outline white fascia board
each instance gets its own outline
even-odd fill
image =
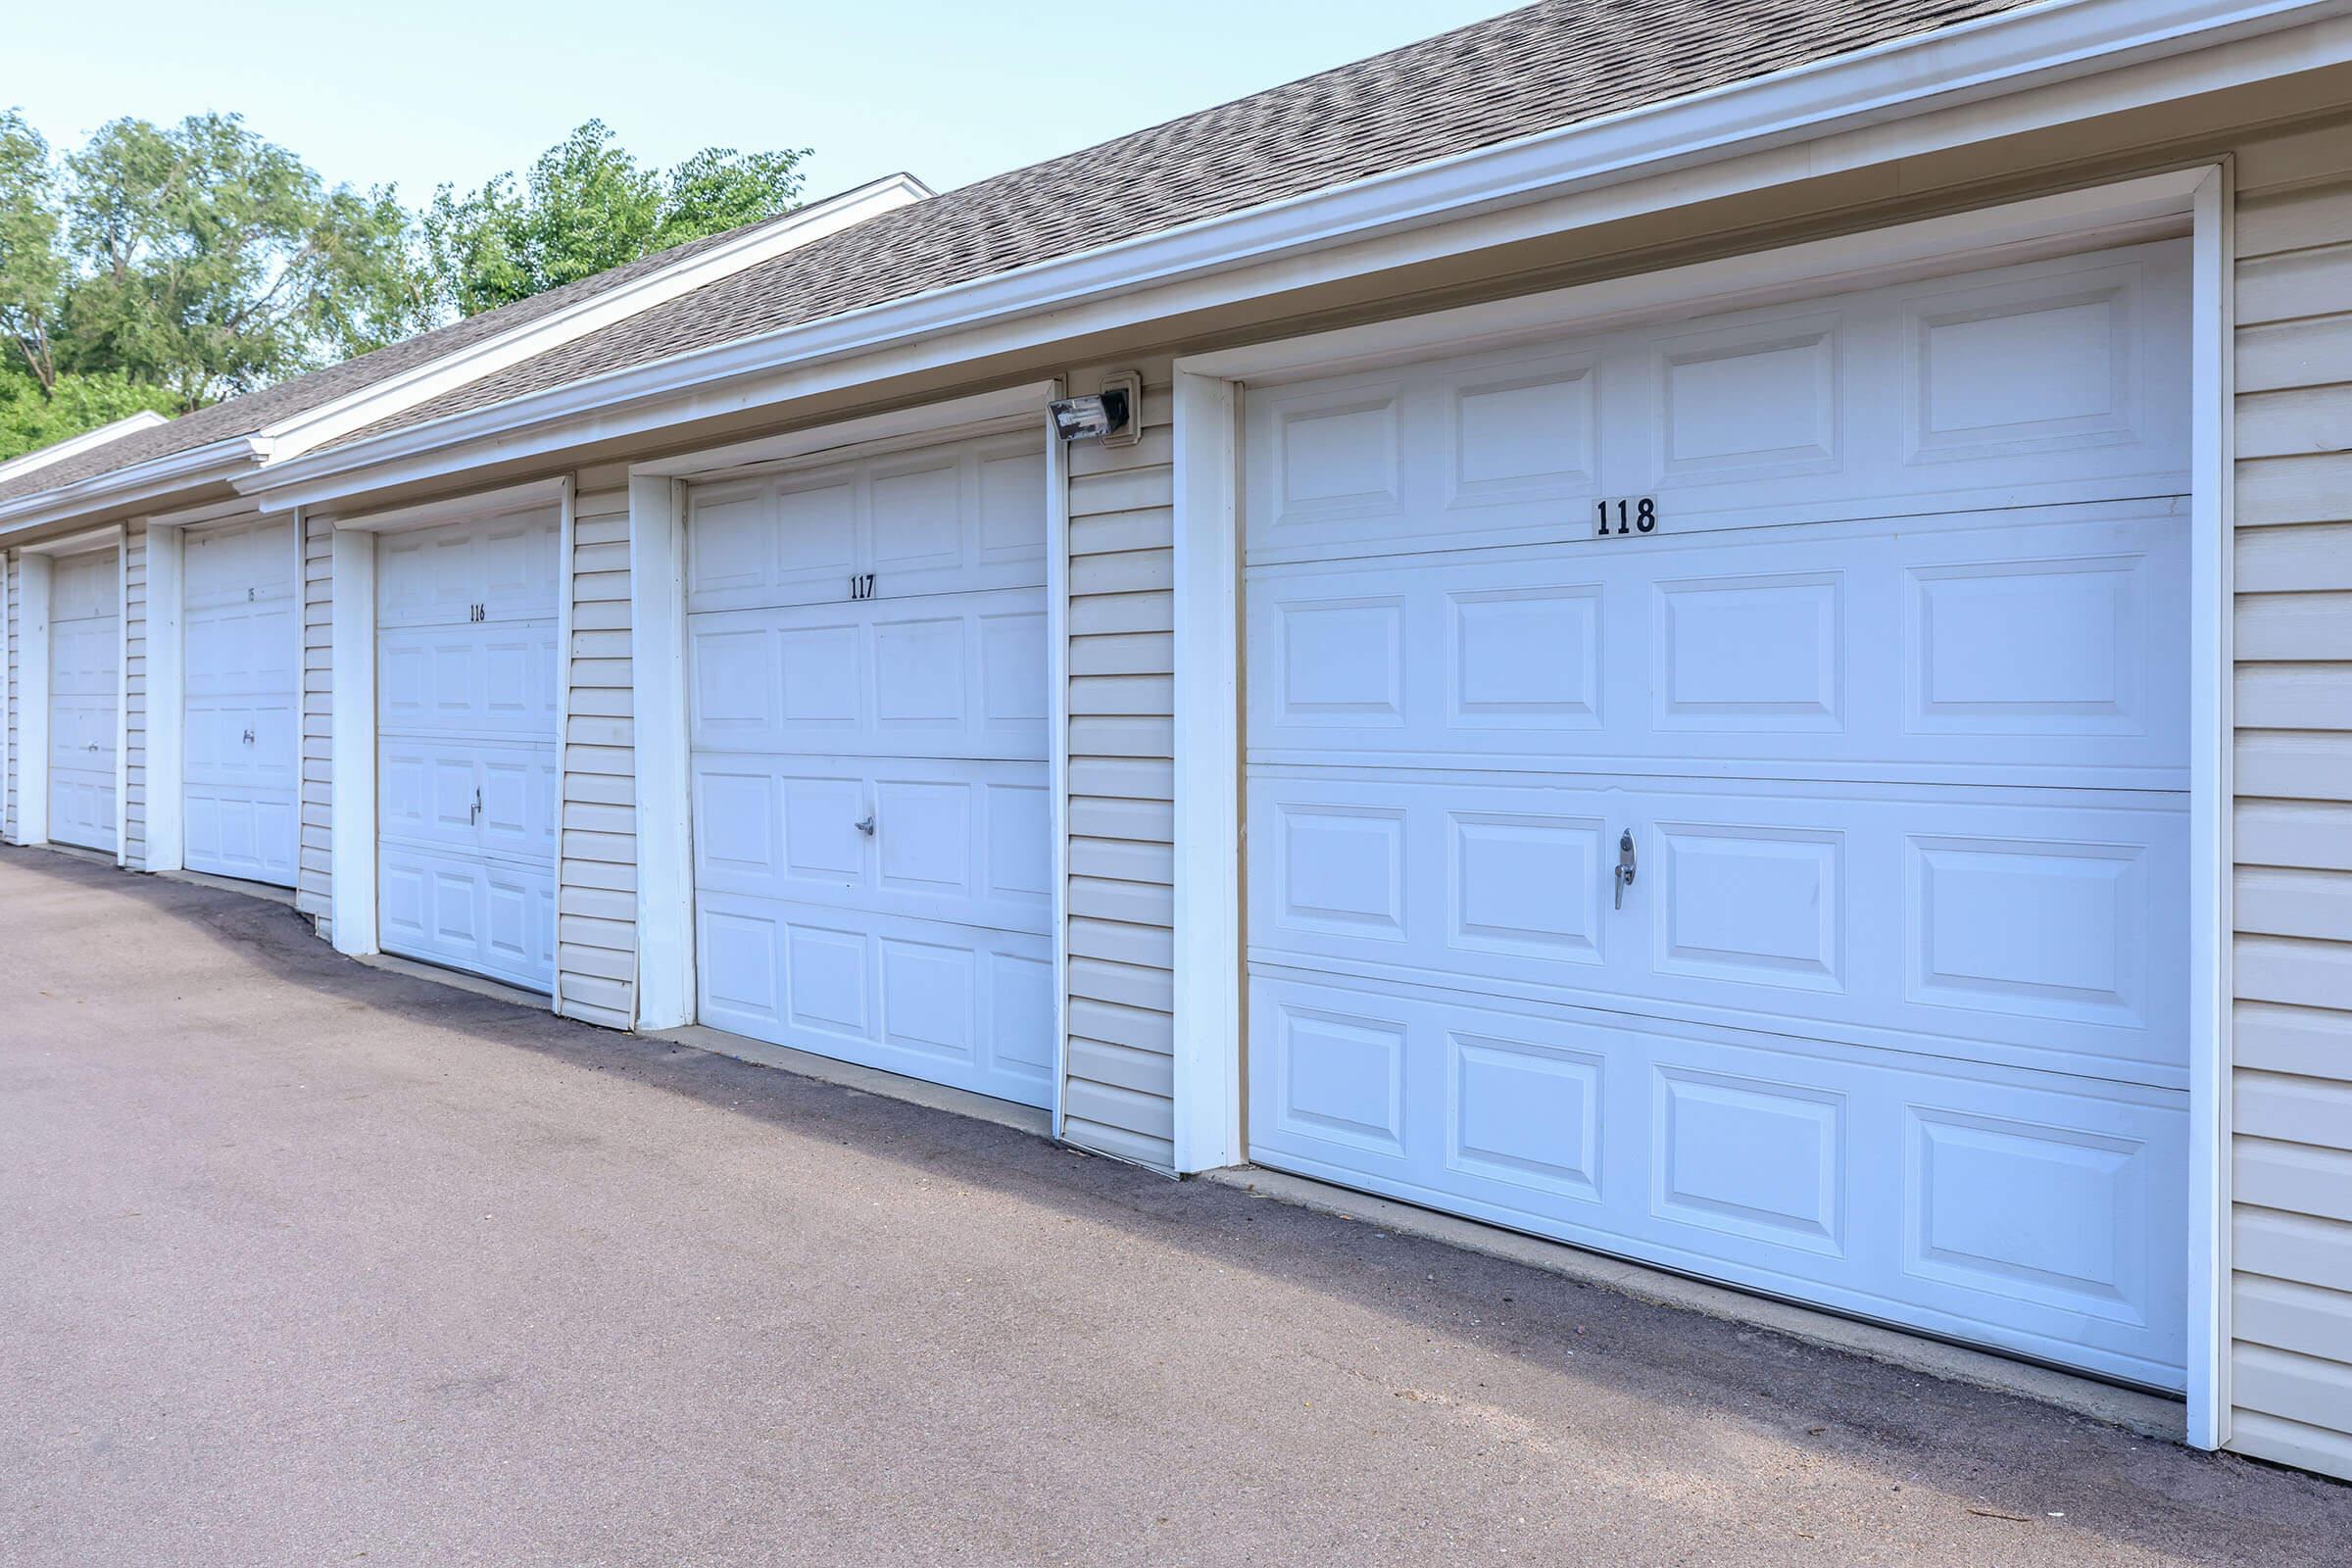
[[[2219,8],[2210,0],[2051,0],[1949,28],[918,295],[638,366],[284,462],[247,482],[272,508],[319,501],[618,438],[1341,278],[2180,98],[2352,60],[2352,0],[2264,0]]]
[[[130,433],[167,422],[167,416],[154,411],[141,411],[132,415],[77,435],[72,436],[0,464],[0,481],[49,465]]]
[[[678,263],[603,291],[506,333],[497,334],[270,426],[270,458],[279,462],[329,442],[398,411],[516,365],[548,350],[886,212],[923,199],[932,193],[910,174],[897,173],[802,208]]]
[[[206,483],[230,481],[253,470],[267,454],[267,444],[258,437],[240,436],[172,454],[0,504],[0,538],[81,516],[99,509],[174,496]]]

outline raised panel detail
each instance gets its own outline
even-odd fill
[[[1286,1006],[1280,1010],[1275,1043],[1284,1089],[1279,1111],[1285,1124],[1308,1135],[1381,1152],[1402,1152],[1405,1034],[1403,1026],[1377,1020]]]
[[[1602,1058],[1594,1054],[1516,1041],[1458,1034],[1448,1037],[1449,1076],[1448,1165],[1467,1173],[1587,1200],[1599,1199]]]
[[[1916,317],[1910,444],[1914,461],[2024,453],[2089,441],[2129,439],[2133,433],[2135,381],[2128,292],[2120,283],[2060,291],[2002,289],[1969,303],[1929,302]]]
[[[1280,624],[1284,715],[1297,722],[1339,721],[1357,723],[1402,720],[1403,712],[1404,613],[1400,598],[1305,602],[1282,605]]]
[[[1466,725],[1506,727],[1527,726],[1590,729],[1599,726],[1600,590],[1594,583],[1574,585],[1455,592],[1446,596],[1452,625],[1448,721]]]
[[[1450,890],[1453,918],[1448,938],[1451,946],[1583,963],[1597,963],[1602,956],[1602,824],[1595,819],[1492,812],[1451,813]]]
[[[1404,812],[1396,810],[1301,806],[1281,808],[1279,849],[1283,895],[1279,916],[1284,924],[1310,930],[1342,931],[1351,935],[1401,938],[1403,932],[1404,889]]]
[[[1732,478],[1820,470],[1837,464],[1840,418],[1837,331],[1828,323],[1807,328],[1791,323],[1776,323],[1762,336],[1752,328],[1668,347],[1660,358],[1662,471],[1667,477],[1718,482]]]
[[[1841,1250],[1844,1202],[1843,1096],[1790,1085],[1745,1080],[1674,1067],[1657,1069],[1653,1114],[1653,1204],[1657,1215],[1768,1243],[1829,1252]]]
[[[1667,582],[1657,585],[1656,721],[1661,727],[1690,729],[1834,729],[1841,722],[1844,664],[1841,574],[1831,572]]]
[[[1285,410],[1278,418],[1276,464],[1281,511],[1277,523],[1388,510],[1398,504],[1398,417],[1394,393],[1386,391],[1348,398],[1323,406]]]
[[[1579,361],[1567,367],[1522,369],[1520,373],[1494,378],[1465,377],[1449,387],[1453,464],[1449,498],[1455,505],[1583,494],[1592,490],[1595,466],[1594,404],[1590,362]]]
[[[1658,886],[1657,968],[1667,972],[1829,991],[1843,987],[1843,836],[1836,831],[1698,824],[1659,824],[1665,855]]]
[[[1923,838],[1912,840],[1911,982],[1918,1000],[1945,1005],[2140,1027],[2146,897],[2140,845]]]
[[[1910,721],[1922,728],[1967,732],[2079,734],[2142,733],[2149,725],[2142,695],[2145,604],[2139,583],[2143,558],[2129,556],[2048,561],[2019,560],[1912,567],[1907,649],[1912,694]]]
[[[1907,1270],[1961,1286],[2137,1324],[2146,1321],[2146,1173],[2139,1162],[2143,1145],[2133,1138],[1916,1105],[1908,1107]]]

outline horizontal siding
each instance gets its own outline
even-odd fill
[[[330,770],[331,698],[332,524],[322,519],[305,518],[303,546],[304,655],[302,680],[300,820],[296,907],[316,920],[321,937],[331,936],[329,835],[331,816]]]
[[[2238,208],[2234,675],[2234,971],[2231,1183],[2231,1446],[2265,1457],[2352,1477],[2352,170],[2337,162],[2315,183],[2294,157],[2248,155],[2246,172],[2284,187],[2246,193]]]
[[[148,531],[145,519],[137,519],[126,527],[124,554],[124,598],[122,622],[123,710],[121,719],[121,740],[124,757],[124,784],[122,848],[124,864],[142,870],[147,866],[147,735]]]
[[[558,991],[563,1014],[606,1027],[627,1029],[635,1023],[636,952],[633,684],[630,633],[629,520],[625,469],[586,469],[575,478],[573,557],[565,565],[572,602],[570,646],[563,652],[569,714],[563,752],[557,948]]]
[[[1063,1134],[1075,1143],[1162,1169],[1173,1168],[1173,432],[1169,367],[1149,368],[1143,438],[1131,448],[1081,442],[1070,447],[1067,685],[1069,703],[1066,896],[1068,916],[1067,1025]],[[1100,371],[1069,377],[1078,392],[1099,388]]]

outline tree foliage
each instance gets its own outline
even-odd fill
[[[519,182],[511,172],[461,197],[448,185],[441,186],[421,219],[437,307],[454,315],[471,315],[565,284],[684,242],[730,229],[791,209],[802,190],[804,150],[746,154],[729,148],[705,148],[666,172],[641,166],[601,121],[591,120],[537,159]]]
[[[46,387],[30,373],[12,368],[0,369],[0,461],[42,448],[145,410],[170,415],[179,412],[177,395],[166,388],[136,383],[116,371],[87,374],[61,371]]]

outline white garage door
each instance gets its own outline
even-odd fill
[[[114,853],[118,847],[117,768],[122,671],[121,570],[118,550],[111,548],[58,559],[51,580],[49,834],[52,841]]]
[[[750,1036],[1031,1104],[1050,1103],[1053,1023],[1044,570],[1045,480],[1038,435],[1022,433],[694,487],[689,519],[689,633],[700,1019]]]
[[[544,507],[384,537],[378,543],[379,940],[384,950],[547,991],[553,988],[557,769],[556,678],[557,511]]]
[[[1250,1145],[1258,1160],[1764,1290],[2163,1387],[2182,1385],[2186,1084],[2185,247],[2164,244],[1250,393],[1247,418]]]
[[[286,886],[295,882],[298,836],[299,599],[293,524],[282,520],[189,533],[183,545],[183,607],[185,693],[184,860],[192,870]]]

